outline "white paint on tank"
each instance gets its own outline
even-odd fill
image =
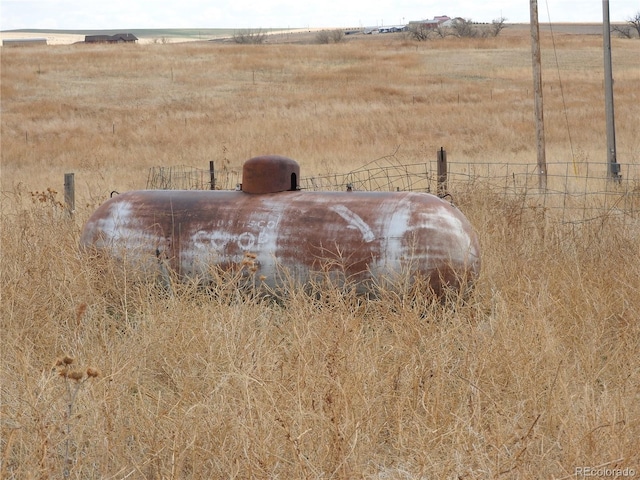
[[[371,271],[375,276],[395,273],[398,274],[402,271],[402,264],[408,253],[404,251],[403,244],[403,240],[406,234],[409,220],[412,208],[410,203],[403,199],[398,201],[384,203],[379,213],[382,221],[381,255],[370,266]]]
[[[359,230],[362,235],[364,242],[368,243],[375,240],[375,235],[367,223],[358,215],[345,206],[340,204],[336,205],[329,206],[330,210],[336,213],[347,222],[349,228],[353,228]]]
[[[461,220],[443,207],[434,211],[421,213],[419,215],[421,222],[420,228],[433,231],[431,247],[434,251],[447,253],[446,259],[454,261],[463,261],[467,258],[471,245],[471,239],[465,231],[464,226]]]
[[[127,201],[113,201],[109,207],[109,214],[103,216],[95,221],[95,226],[89,231],[96,232],[100,232],[94,244],[100,248],[108,248],[114,251],[119,251],[125,248],[133,251],[137,248],[139,251],[141,245],[145,245],[150,239],[154,239],[155,237],[141,228],[141,220],[135,215],[133,202]]]
[[[103,237],[98,239],[96,246],[106,246],[102,242],[110,243],[119,241],[125,237],[125,232],[132,233],[138,233],[136,229],[128,228],[132,221],[132,214],[133,207],[130,201],[115,201],[108,207],[109,214],[103,216],[95,221],[95,227],[91,230],[101,232]]]

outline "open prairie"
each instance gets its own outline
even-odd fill
[[[349,290],[317,284],[314,296],[293,287],[279,303],[250,299],[225,280],[206,292],[192,284],[175,282],[172,295],[107,259],[87,257],[77,247],[83,222],[113,192],[145,188],[149,167],[183,165],[237,169],[253,155],[282,154],[300,162],[302,176],[348,171],[387,155],[399,163],[429,161],[444,146],[450,163],[537,163],[529,30],[513,27],[494,38],[414,41],[401,34],[348,36],[341,43],[319,44],[283,33],[258,46],[202,41],[109,45],[74,44],[1,49],[1,241],[0,274],[1,420],[0,478],[378,478],[575,478],[589,469],[610,475],[640,475],[640,230],[638,210],[567,223],[521,198],[497,195],[481,183],[452,192],[457,205],[476,228],[482,247],[482,270],[471,296],[438,302],[416,292],[391,289],[368,301]],[[565,30],[541,35],[548,165],[596,163],[606,171],[602,36]],[[613,38],[618,160],[627,165],[640,165],[640,41]],[[75,172],[76,212],[71,219],[63,209],[62,181],[67,172]]]

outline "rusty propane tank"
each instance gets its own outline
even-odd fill
[[[282,156],[262,156],[248,160],[243,167],[243,183],[239,191],[178,191],[158,190],[132,191],[113,197],[98,208],[87,221],[81,236],[81,244],[123,260],[144,272],[155,274],[166,264],[181,277],[196,278],[204,282],[212,281],[211,273],[217,267],[225,269],[244,269],[246,274],[272,288],[278,288],[284,278],[306,283],[320,272],[329,273],[338,279],[355,282],[359,291],[367,291],[373,286],[388,286],[403,275],[426,278],[434,292],[439,293],[445,285],[456,288],[473,281],[480,271],[480,249],[477,236],[469,222],[458,209],[434,195],[414,192],[299,192],[298,183],[300,170],[297,162]]]

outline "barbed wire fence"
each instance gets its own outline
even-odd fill
[[[444,187],[438,165],[439,159],[415,163],[404,163],[391,155],[374,160],[351,172],[318,175],[299,178],[300,190],[311,191],[403,191],[426,192],[448,197],[455,202],[457,196],[479,189],[505,200],[516,199],[528,208],[538,208],[553,214],[553,218],[563,223],[578,223],[596,220],[605,216],[620,216],[640,220],[640,165],[626,164],[620,165],[620,178],[613,180],[607,176],[606,163],[572,162],[551,163],[547,165],[547,188],[542,192],[538,186],[539,175],[536,165],[528,163],[460,162],[448,162]],[[241,182],[242,170],[226,168],[215,170],[211,161],[209,170],[183,166],[173,167],[154,167],[150,169],[147,184],[147,189],[222,190],[238,189]]]

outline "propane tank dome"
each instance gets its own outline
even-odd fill
[[[242,191],[246,193],[255,194],[274,193],[286,191],[295,191],[299,189],[298,183],[300,172],[299,164],[294,160],[283,156],[275,155],[266,155],[252,158],[246,161],[243,166],[242,187]]]

